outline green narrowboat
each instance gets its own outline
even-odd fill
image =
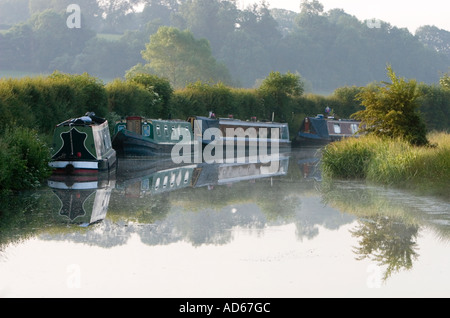
[[[93,112],[88,112],[85,116],[69,119],[57,125],[54,131],[51,160],[49,166],[54,168],[54,173],[77,174],[95,173],[101,171],[109,171],[115,166],[116,160],[116,151],[113,149],[107,120],[96,116]]]
[[[170,120],[148,119],[138,116],[130,116],[116,123],[112,140],[112,145],[119,156],[143,156],[170,155],[174,144],[186,143],[192,146],[191,150],[194,150],[193,132],[191,124],[187,121],[179,120]]]

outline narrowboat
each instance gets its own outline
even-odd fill
[[[204,147],[214,141],[221,144],[225,150],[228,144],[234,145],[234,150],[237,151],[241,145],[246,150],[245,155],[249,155],[249,150],[252,149],[260,150],[262,145],[270,150],[272,146],[276,144],[279,150],[282,151],[291,147],[291,143],[289,135],[289,128],[287,123],[282,123],[263,121],[257,121],[255,117],[247,121],[235,119],[231,116],[228,118],[216,118],[196,116],[198,117],[190,117],[188,120],[192,125],[196,138],[201,138]],[[210,128],[214,129],[207,133]]]
[[[187,143],[192,146],[195,144],[193,137],[192,127],[189,122],[181,120],[171,120],[149,119],[139,116],[130,116],[117,122],[115,126],[112,141],[112,145],[119,156],[143,156],[170,155],[174,144]]]
[[[333,117],[326,117],[320,114],[315,117],[306,117],[303,121],[295,141],[303,145],[318,145],[325,144],[345,138],[350,137],[359,137],[359,130],[360,122],[355,120],[347,119],[337,119]]]
[[[109,171],[115,166],[116,160],[116,152],[112,147],[111,139],[107,120],[97,116],[92,112],[88,112],[84,116],[67,120],[57,125],[54,130],[51,159],[49,163],[49,167],[54,168],[54,173],[75,174],[97,173],[100,171]]]

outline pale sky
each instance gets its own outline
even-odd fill
[[[372,19],[376,18],[389,23],[394,26],[402,28],[407,27],[413,34],[418,27],[425,25],[434,25],[442,29],[450,31],[450,1],[446,0],[366,0],[319,0],[324,6],[325,11],[336,8],[342,9],[347,13],[355,16],[360,20]],[[298,12],[301,0],[265,0],[270,4],[270,8],[282,8]],[[246,6],[253,3],[260,3],[262,0],[239,0],[240,4]]]

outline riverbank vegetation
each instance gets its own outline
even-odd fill
[[[32,129],[20,127],[9,127],[3,131],[0,135],[0,193],[4,193],[10,190],[19,190],[39,187],[41,182],[50,176],[51,172],[48,164],[50,153],[49,149],[46,143],[40,139],[37,133]]]
[[[326,146],[323,153],[322,167],[325,177],[332,178],[350,178],[363,179],[382,184],[392,184],[410,187],[427,187],[434,185],[438,192],[448,192],[450,176],[450,134],[443,132],[428,133],[422,114],[418,112],[422,92],[415,81],[397,77],[389,65],[386,72],[392,83],[381,83],[363,88],[356,96],[364,108],[351,116],[361,120],[360,129],[363,137],[345,139]],[[444,85],[447,77],[443,77],[440,82],[442,91],[448,92],[448,88]]]
[[[323,150],[322,165],[323,173],[325,178],[342,179],[362,179],[381,184],[399,186],[409,188],[418,188],[424,190],[429,190],[442,195],[448,195],[450,175],[450,134],[442,132],[434,132],[427,135],[432,146],[424,147],[417,147],[404,140],[373,136],[366,136],[359,138],[349,138],[329,145]]]

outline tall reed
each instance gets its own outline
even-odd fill
[[[411,146],[408,142],[397,139],[384,139],[372,136],[366,136],[359,138],[349,138],[327,145],[323,152],[322,163],[322,171],[325,178],[346,179],[363,179],[382,184],[391,184],[409,186],[425,186],[432,184],[443,187],[443,192],[450,184],[450,135],[446,133],[431,132],[428,137],[433,146],[429,147],[421,147]]]

